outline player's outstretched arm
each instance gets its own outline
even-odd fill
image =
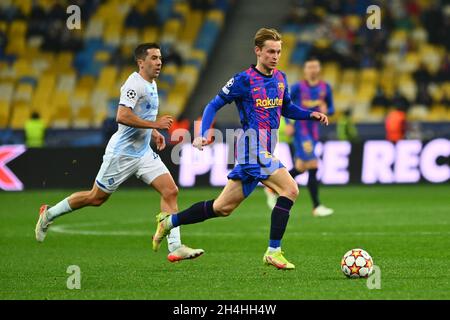
[[[195,138],[193,142],[193,146],[199,150],[203,150],[203,147],[208,144],[206,137],[206,133],[211,127],[213,121],[218,110],[223,107],[226,103],[223,98],[218,95],[213,99],[211,100],[205,108],[203,114],[202,119],[200,136]]]
[[[288,118],[296,120],[314,120],[319,121],[323,124],[328,125],[328,119],[326,115],[322,113],[308,110],[296,105],[292,103],[289,104],[282,107],[282,115]]]
[[[131,108],[121,105],[119,105],[116,118],[116,121],[121,124],[136,128],[155,129],[168,129],[172,126],[173,118],[170,116],[164,116],[160,117],[157,121],[153,121],[145,120],[136,115]]]

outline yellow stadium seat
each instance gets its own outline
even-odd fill
[[[56,76],[51,73],[42,75],[39,79],[39,81],[34,93],[31,103],[32,110],[40,111],[43,108],[47,108],[56,83]]]
[[[174,12],[178,14],[182,17],[183,20],[186,20],[186,18],[190,10],[189,4],[186,2],[177,2],[174,7]]]
[[[433,105],[429,113],[428,112],[427,120],[430,121],[446,121],[447,115],[447,107],[446,109],[445,105],[442,105],[436,104],[438,105]]]
[[[125,46],[133,48],[136,47],[139,42],[139,34],[137,29],[133,28],[126,28],[124,31],[122,46]]]
[[[93,119],[94,119],[94,114],[91,107],[86,105],[82,107],[81,107],[76,114],[76,115],[73,120],[73,127],[76,128],[87,128],[91,127]]]
[[[14,102],[24,102],[28,103],[30,102],[32,98],[33,90],[34,89],[32,85],[28,83],[22,83],[17,86],[17,87],[14,94]]]
[[[29,16],[31,12],[32,6],[32,0],[15,0],[16,5],[19,7],[24,14],[25,16]]]
[[[10,109],[9,102],[7,101],[1,101],[0,99],[0,128],[4,128],[7,127],[9,119],[10,113]]]
[[[9,40],[7,45],[5,51],[8,54],[12,54],[20,56],[24,56],[26,52],[26,45],[25,36],[23,35],[18,35],[20,36],[10,38],[7,40]]]
[[[178,71],[178,68],[176,64],[172,63],[171,64],[163,65],[162,72],[163,74],[167,75],[176,76]]]
[[[175,41],[178,37],[179,32],[181,28],[181,24],[180,20],[175,18],[170,18],[172,19],[168,19],[166,23],[164,24],[162,33],[161,37],[161,41],[166,42],[170,42]]]
[[[8,38],[11,39],[18,37],[22,37],[25,36],[27,27],[27,25],[26,21],[22,20],[15,20],[11,22],[8,34]]]
[[[356,15],[350,15],[346,16],[346,22],[348,27],[352,30],[358,30],[360,27],[362,23],[360,16]]]
[[[386,114],[386,109],[384,107],[380,106],[373,106],[370,111],[371,115],[377,117],[384,117]]]
[[[14,83],[12,82],[3,82],[5,83],[0,83],[0,101],[4,101],[9,103],[12,100],[14,91]]]
[[[120,71],[119,80],[118,78],[119,86],[122,86],[127,79],[130,75],[132,73],[137,70],[137,67],[133,66],[127,66],[121,69],[123,70]]]
[[[79,88],[92,89],[95,85],[96,80],[93,76],[89,75],[83,75],[79,80],[77,85],[77,89]]]
[[[111,86],[113,86],[116,81],[117,75],[117,68],[114,66],[104,66],[100,72],[100,74],[97,83],[97,88],[100,89],[108,91]]]
[[[67,105],[63,105],[65,106],[59,106],[55,111],[52,118],[51,125],[52,128],[69,128],[71,123],[72,114],[71,113],[71,108]]]
[[[86,105],[87,102],[89,98],[90,90],[85,88],[79,87],[74,92],[72,96],[71,94],[70,100],[70,104],[73,111],[79,110],[81,108]]]
[[[122,37],[123,25],[119,23],[116,21],[112,21],[106,25],[103,36],[103,39],[106,44],[111,44],[109,45],[117,46],[120,44]]]
[[[186,19],[185,25],[181,31],[179,38],[179,40],[189,46],[193,43],[197,36],[203,21],[203,14],[201,11],[197,10],[194,10],[190,11]]]
[[[0,31],[4,32],[5,33],[6,33],[8,25],[6,21],[1,20],[0,23]]]
[[[23,129],[26,121],[30,118],[31,110],[28,104],[26,103],[19,102],[19,103],[14,104],[12,110],[12,116],[10,124],[11,129]]]
[[[193,49],[195,50],[191,50],[190,55],[190,57],[200,62],[202,67],[203,67],[207,59],[207,56],[205,51],[197,49]]]
[[[100,62],[107,63],[109,61],[110,57],[110,53],[107,51],[99,50],[101,51],[97,51],[94,58],[95,60]]]
[[[360,73],[360,81],[365,83],[369,83],[374,85],[377,83],[379,74],[377,69],[373,68],[364,68]]]
[[[158,28],[154,27],[146,27],[142,32],[142,34],[140,42],[157,42],[159,37],[159,32]]]
[[[58,66],[58,71],[63,72],[68,72],[73,70],[72,63],[73,63],[74,53],[69,51],[65,51],[58,54],[57,54],[55,63],[54,64]]]
[[[214,10],[210,10],[207,15],[207,19],[215,22],[219,25],[217,26],[222,26],[224,21],[224,15],[223,11],[216,9],[212,9]]]
[[[184,108],[184,106],[186,102],[186,96],[182,95],[181,95],[175,91],[171,91],[168,96],[164,108],[165,113],[166,113],[173,116],[173,117],[177,117],[180,115]]]
[[[18,79],[25,76],[30,76],[34,77],[38,75],[34,72],[34,70],[30,67],[31,61],[29,60],[23,59],[19,59],[14,63],[13,68],[16,79]]]

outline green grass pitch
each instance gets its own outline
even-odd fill
[[[321,187],[322,202],[336,210],[335,215],[325,218],[312,218],[309,196],[305,187],[301,188],[300,198],[293,208],[283,243],[284,255],[297,266],[295,271],[282,271],[262,265],[262,257],[268,242],[270,212],[266,206],[263,190],[259,187],[230,217],[210,220],[200,224],[182,227],[182,241],[190,246],[204,248],[207,252],[199,259],[172,264],[166,260],[166,242],[157,254],[151,251],[151,236],[155,230],[154,218],[159,206],[159,195],[153,190],[118,190],[104,206],[97,208],[87,208],[61,218],[54,223],[44,243],[40,244],[34,240],[34,230],[40,203],[54,204],[70,192],[66,190],[0,193],[0,299],[450,299],[450,185],[418,185],[414,186],[377,186]],[[340,259],[347,250],[358,247],[367,250],[381,270],[381,289],[368,290],[365,279],[347,280],[340,270]],[[180,189],[179,208],[184,208],[195,202],[216,197],[220,189]],[[75,264],[81,268],[81,290],[70,290],[66,288],[67,267]]]

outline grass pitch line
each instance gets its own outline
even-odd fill
[[[152,230],[145,231],[133,230],[92,230],[89,227],[97,227],[109,225],[113,224],[110,222],[92,222],[88,223],[64,224],[54,226],[48,230],[57,233],[79,235],[106,236],[146,236],[152,235]],[[379,237],[390,236],[441,236],[450,235],[450,231],[414,231],[412,232],[404,232],[400,233],[396,232],[355,232],[351,233],[352,236],[381,236]],[[242,237],[244,234],[233,232],[193,232],[189,231],[188,236],[211,237],[215,237],[219,236],[224,237]],[[306,236],[324,236],[335,237],[349,234],[347,231],[341,233],[331,232],[290,232],[289,236],[299,237]],[[266,228],[259,228],[262,230],[255,230],[255,232],[245,233],[245,236],[260,236],[262,231],[266,231]],[[148,221],[136,220],[127,221],[126,224],[148,223]],[[88,227],[87,231],[85,228]]]

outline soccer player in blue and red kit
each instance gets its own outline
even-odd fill
[[[166,234],[173,228],[181,225],[197,223],[211,218],[229,216],[260,182],[274,190],[279,196],[272,212],[269,246],[263,257],[263,262],[281,269],[294,270],[295,266],[286,259],[281,251],[281,241],[287,225],[291,208],[298,195],[298,186],[284,166],[272,154],[276,141],[276,135],[281,115],[293,119],[315,120],[328,125],[328,118],[322,113],[301,108],[291,101],[285,74],[276,69],[281,53],[281,37],[277,30],[262,28],[255,35],[255,53],[257,57],[257,64],[234,76],[222,89],[219,93],[206,107],[203,114],[201,136],[194,139],[193,146],[201,150],[208,142],[205,138],[217,111],[228,103],[235,102],[239,112],[243,133],[238,139],[236,152],[237,164],[228,176],[228,181],[218,199],[198,202],[186,210],[176,213],[161,212],[157,217],[157,228],[153,238],[153,249],[157,251]]]

